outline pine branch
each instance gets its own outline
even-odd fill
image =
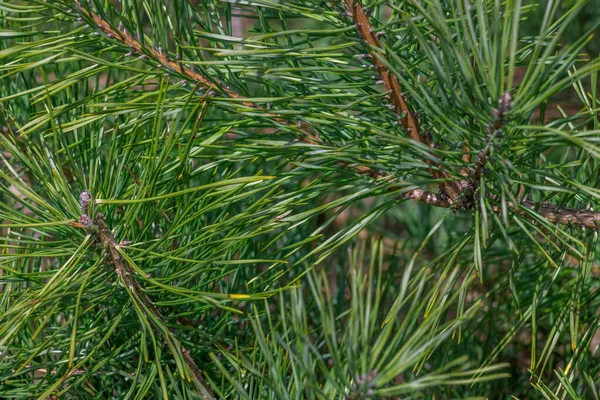
[[[453,181],[439,182],[442,189],[442,195],[417,190],[407,193],[404,197],[408,199],[413,199],[433,206],[448,208],[452,206],[459,209],[472,209],[476,207],[475,195],[478,191],[479,180],[488,160],[492,144],[491,139],[496,131],[500,130],[506,123],[506,115],[512,106],[511,94],[507,92],[499,99],[498,107],[495,111],[497,120],[495,124],[489,127],[490,135],[490,140],[478,155],[476,163],[471,176],[460,181]],[[401,120],[404,127],[412,139],[433,148],[437,147],[429,135],[422,135],[417,121],[410,109],[403,95],[399,81],[382,61],[380,52],[381,46],[379,38],[380,34],[374,31],[360,0],[344,0],[349,13],[355,21],[357,28],[369,47],[370,55],[379,73],[381,81],[390,93],[389,97],[397,113],[402,116]],[[593,229],[599,229],[600,216],[599,212],[562,208],[525,201],[518,205],[508,203],[518,214],[531,218],[531,216],[523,211],[520,206],[535,210],[550,222],[555,223],[582,226]],[[451,179],[448,175],[442,171],[435,169],[429,169],[430,174],[437,179]],[[471,158],[466,147],[463,161],[469,162]],[[493,207],[494,211],[500,214],[502,210],[498,207]]]
[[[509,202],[508,206],[514,209],[515,212],[531,219],[531,215],[524,211],[523,208],[526,208],[536,212],[542,216],[548,221],[552,223],[568,225],[579,226],[595,230],[600,229],[600,212],[591,210],[585,210],[570,208],[565,208],[559,207],[549,204],[524,200],[520,202],[520,207]],[[493,208],[496,213],[501,213],[501,209],[495,205]]]
[[[168,321],[153,304],[152,300],[148,297],[139,283],[133,276],[135,272],[123,259],[120,253],[120,246],[116,241],[114,236],[107,224],[104,215],[98,211],[94,219],[89,218],[86,213],[81,215],[80,220],[82,226],[91,232],[95,232],[99,241],[103,244],[111,264],[116,274],[123,282],[126,288],[134,298],[138,299],[145,310],[152,314],[155,320],[162,321],[167,325]],[[201,371],[196,364],[190,353],[184,346],[180,344],[180,349],[184,362],[199,386],[202,390],[203,399],[212,399],[214,396],[211,390],[205,383]],[[165,341],[172,339],[166,336],[165,329],[171,337],[175,337],[174,331],[168,327],[164,327],[165,330],[161,329],[153,322],[154,329],[158,335],[162,335]],[[87,212],[88,206],[91,196],[88,192],[83,192],[80,197],[80,203],[82,212]]]
[[[591,210],[583,210],[579,209],[558,207],[550,204],[524,200],[517,204],[508,201],[506,205],[516,213],[532,220],[535,220],[532,215],[524,210],[525,208],[535,212],[544,217],[547,221],[552,223],[583,227],[595,230],[600,229],[600,212]],[[450,208],[454,205],[438,194],[425,191],[418,189],[414,189],[404,195],[405,199],[416,200],[425,204],[443,208]],[[494,212],[501,215],[503,210],[498,206],[492,206]]]
[[[139,54],[141,58],[151,58],[158,63],[164,69],[170,72],[174,72],[198,84],[206,89],[210,92],[222,93],[233,99],[238,99],[243,98],[243,96],[229,88],[211,81],[201,74],[194,71],[181,63],[172,60],[165,54],[158,50],[142,45],[139,40],[135,38],[124,30],[115,29],[106,21],[101,17],[89,9],[84,8],[79,1],[75,0],[75,3],[78,4],[83,15],[91,19],[97,27],[103,31],[108,38],[117,40],[130,48],[132,54]],[[342,163],[345,167],[353,169],[357,173],[376,179],[391,180],[392,176],[382,174],[367,166],[361,165],[352,165],[348,163]],[[283,119],[276,114],[252,102],[245,101],[241,103],[247,107],[263,112],[264,116],[273,118],[280,123],[291,126],[293,124],[288,121]],[[299,129],[302,134],[298,139],[302,140],[304,143],[316,145],[323,145],[324,143],[319,137],[312,134],[305,129]]]
[[[218,84],[210,80],[181,63],[174,62],[165,54],[155,49],[144,46],[135,38],[124,30],[115,29],[106,21],[101,17],[92,11],[83,7],[79,1],[75,0],[75,3],[79,5],[82,13],[93,21],[95,25],[105,33],[108,38],[117,40],[132,49],[132,53],[138,54],[143,58],[151,57],[153,60],[157,61],[162,68],[179,74],[198,84],[208,90],[225,94],[231,98],[238,99],[244,96],[226,87]],[[388,180],[393,177],[376,172],[368,166],[360,165],[352,165],[344,163],[345,166],[354,170],[358,173],[376,179]],[[301,130],[303,136],[298,139],[308,144],[323,144],[322,140],[318,137],[305,130]],[[420,135],[413,117],[411,113],[410,122],[406,129],[410,132],[413,131],[411,127],[415,127],[411,137],[416,140],[415,137],[421,138],[421,142],[427,144],[425,137]],[[267,110],[254,103],[245,101],[241,104],[253,109],[266,112]],[[275,117],[277,122],[283,123],[287,125],[292,125],[287,121],[280,119],[275,113],[265,113],[265,116],[271,117]],[[422,198],[420,190],[415,192],[413,199]],[[398,85],[397,79],[390,74],[396,85]],[[407,110],[406,104],[402,103]],[[441,171],[436,171],[434,175]],[[401,98],[397,101],[403,101]],[[409,121],[406,117],[404,120]]]
[[[381,46],[379,38],[379,34],[374,31],[365,12],[360,0],[344,0],[347,8],[353,19],[361,36],[369,48],[370,55],[379,73],[381,81],[389,93],[389,98],[397,114],[401,116],[401,121],[410,138],[427,146],[433,148],[437,147],[429,135],[425,135],[421,134],[420,128],[403,95],[400,84],[397,78],[382,61],[380,52]],[[442,180],[439,184],[442,190],[449,196],[451,201],[455,200],[459,197],[461,190],[459,182],[450,180],[451,178],[446,172],[431,167],[428,172],[436,179]],[[435,162],[427,160],[429,165],[439,164],[439,160]]]
[[[368,17],[359,0],[344,0],[345,4],[356,23],[359,32],[370,48],[370,55],[378,70],[382,82],[390,93],[389,97],[411,139],[433,148],[437,147],[429,135],[422,135],[416,119],[412,113],[404,97],[398,80],[382,61],[378,50],[381,46],[378,36],[373,30]],[[151,58],[167,71],[177,73],[210,91],[224,94],[235,99],[243,98],[243,96],[229,88],[214,82],[203,75],[187,67],[183,63],[174,61],[160,51],[143,45],[135,38],[123,29],[115,29],[106,21],[90,9],[83,6],[78,0],[73,0],[79,5],[82,15],[90,19],[109,38],[116,40],[129,47],[132,53],[138,54],[143,58]],[[456,210],[467,210],[476,208],[478,203],[474,198],[478,188],[473,183],[475,176],[480,176],[489,155],[489,146],[480,151],[475,169],[477,174],[459,181],[453,180],[443,171],[429,167],[429,173],[436,179],[440,180],[441,193],[437,194],[419,189],[414,189],[403,194],[404,199],[414,200],[437,207],[448,208],[452,207]],[[531,218],[521,208],[537,209],[538,213],[553,223],[574,225],[594,229],[599,228],[595,221],[600,221],[600,212],[561,208],[524,201],[517,205],[509,202],[509,207],[519,214]],[[380,173],[367,166],[342,162],[343,166],[361,174],[380,181],[395,181],[395,177]],[[263,112],[265,116],[274,118],[277,122],[292,126],[290,122],[252,102],[243,101],[244,106]],[[298,139],[308,144],[320,145],[324,144],[321,139],[304,129],[300,129],[301,135]],[[494,205],[493,212],[500,213],[501,209]]]
[[[222,93],[233,99],[238,99],[243,98],[243,96],[229,88],[211,81],[203,75],[186,66],[182,63],[171,60],[168,55],[159,50],[153,48],[149,48],[141,44],[139,39],[137,39],[124,30],[115,29],[106,21],[91,10],[83,7],[79,1],[75,0],[75,3],[79,5],[82,13],[93,21],[95,25],[103,31],[108,38],[115,39],[131,49],[131,53],[140,55],[141,58],[151,58],[158,63],[164,69],[170,72],[174,72],[198,84],[208,90],[217,93]],[[266,112],[267,110],[252,102],[245,101],[241,103],[247,107],[260,111],[265,111],[265,116],[270,117],[274,117],[279,122],[287,125],[291,125],[289,122],[279,118],[276,114]],[[312,144],[322,144],[321,140],[306,130],[302,130],[303,137],[301,138],[305,143]],[[369,167],[357,168],[358,173],[369,175],[375,174]]]
[[[471,184],[473,189],[476,189],[483,171],[488,161],[493,144],[493,140],[498,136],[502,134],[502,129],[506,126],[507,120],[507,115],[512,107],[513,105],[511,94],[507,92],[501,96],[498,102],[498,107],[492,111],[497,119],[494,123],[487,127],[488,135],[485,145],[478,155],[475,167],[470,179]]]
[[[243,96],[227,87],[218,84],[210,80],[182,64],[171,60],[167,55],[155,49],[144,46],[135,38],[124,30],[115,29],[106,21],[92,11],[83,7],[79,1],[75,0],[75,3],[79,5],[82,13],[93,21],[95,25],[103,31],[108,38],[117,40],[131,49],[132,53],[138,54],[143,58],[149,57],[158,62],[161,67],[170,72],[175,72],[200,85],[209,91],[221,93],[235,99],[243,98]],[[342,163],[345,167],[353,169],[357,173],[379,180],[389,180],[394,179],[394,177],[382,174],[367,166],[361,165],[352,165],[348,163]],[[292,126],[290,122],[282,119],[277,115],[254,103],[245,101],[242,104],[252,109],[265,112],[265,116],[270,117],[274,117],[277,122]],[[302,135],[299,139],[308,144],[312,144],[317,145],[324,144],[320,138],[301,128]],[[422,197],[420,194],[421,190],[417,190],[412,198],[418,199]]]

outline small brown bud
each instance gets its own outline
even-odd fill
[[[81,193],[79,198],[80,200],[80,207],[81,211],[85,213],[88,209],[89,203],[92,197],[89,191],[86,190]]]
[[[81,214],[79,219],[81,224],[85,226],[86,227],[92,224],[93,222],[93,221],[89,216],[85,214]]]
[[[495,118],[502,118],[510,111],[514,104],[511,96],[509,92],[505,92],[498,100],[498,107],[492,111]]]

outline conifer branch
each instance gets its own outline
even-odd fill
[[[508,114],[513,105],[512,98],[509,92],[507,92],[502,95],[498,101],[498,107],[492,111],[496,119],[494,123],[487,127],[488,135],[484,147],[478,155],[474,170],[470,180],[473,188],[476,188],[478,184],[483,170],[489,159],[494,139],[502,134],[502,129],[506,126]]]
[[[370,55],[377,68],[382,82],[390,93],[389,97],[405,128],[411,139],[433,148],[438,147],[432,141],[430,136],[421,134],[419,125],[402,94],[401,87],[397,78],[385,65],[380,58],[381,45],[378,34],[374,32],[360,0],[344,0],[345,4],[357,25],[360,34],[370,48]],[[480,175],[485,166],[489,152],[489,146],[485,147],[478,156],[474,174],[459,181],[449,181],[450,177],[445,172],[435,168],[429,168],[429,173],[436,179],[440,180],[441,193],[437,194],[419,189],[414,189],[403,194],[405,199],[418,201],[436,207],[468,210],[478,207],[473,197],[477,191],[477,183],[473,183]],[[74,0],[80,8],[82,14],[91,20],[108,37],[119,41],[144,58],[150,57],[158,63],[160,67],[168,71],[177,73],[210,91],[222,93],[236,100],[244,97],[230,88],[218,84],[180,62],[173,61],[165,54],[155,49],[146,47],[123,29],[114,29],[108,22],[88,8],[83,7],[79,0]],[[519,214],[531,218],[520,206],[534,210],[553,223],[581,226],[592,229],[598,229],[600,218],[600,212],[567,208],[560,208],[549,205],[523,201],[518,205],[508,202],[509,207]],[[341,162],[345,167],[376,180],[386,181],[395,180],[393,176],[382,174],[367,166]],[[293,125],[275,114],[252,102],[244,101],[243,105],[255,110],[264,111],[264,115],[286,125]],[[304,129],[299,130],[303,133],[298,139],[308,144],[320,145],[324,144],[321,139]],[[496,213],[501,213],[501,209],[496,206],[492,207]],[[430,165],[436,164],[428,161]]]
[[[520,207],[509,202],[508,206],[512,208],[518,214],[531,219],[531,215],[522,209],[526,208],[536,212],[545,218],[548,222],[558,224],[579,226],[595,230],[600,229],[600,212],[591,210],[583,210],[579,209],[558,207],[547,203],[540,203],[526,200],[520,201]],[[492,207],[495,212],[501,214],[501,209],[497,206]]]
[[[151,313],[153,317],[149,320],[157,320],[165,323],[165,326],[169,322],[159,311],[144,291],[140,284],[133,276],[136,273],[123,258],[120,254],[120,246],[116,241],[114,236],[107,224],[104,215],[98,212],[93,220],[86,214],[91,196],[87,191],[80,194],[80,205],[83,213],[80,217],[80,221],[83,227],[90,232],[95,232],[99,241],[105,248],[111,265],[116,273],[132,296],[136,298],[147,312]],[[212,399],[214,396],[210,388],[206,385],[201,371],[196,364],[189,351],[180,343],[180,352],[187,367],[200,388],[204,399]],[[154,331],[163,337],[165,341],[171,340],[175,335],[174,331],[166,326],[162,330],[153,322]],[[165,329],[171,338],[166,337]]]
[[[349,13],[355,22],[359,33],[369,47],[370,55],[379,73],[381,81],[390,93],[389,97],[397,113],[402,116],[401,121],[410,138],[433,148],[437,147],[429,135],[421,135],[419,125],[402,93],[401,87],[397,78],[381,60],[379,33],[375,32],[370,23],[369,18],[360,0],[344,0]],[[442,190],[441,195],[416,189],[403,195],[407,199],[412,199],[437,207],[461,209],[472,209],[477,207],[474,197],[478,190],[479,179],[488,160],[493,143],[489,142],[479,153],[471,176],[459,181],[448,181],[439,183]],[[575,209],[559,208],[551,205],[522,201],[520,205],[508,203],[518,214],[531,218],[520,206],[534,210],[553,223],[582,226],[593,229],[599,229],[600,213]],[[498,108],[495,110],[496,122],[488,128],[490,141],[496,131],[500,130],[506,124],[506,115],[512,106],[512,100],[509,93],[505,93],[499,100]],[[450,179],[446,173],[438,169],[430,168],[429,172],[436,179]],[[470,161],[469,149],[465,147],[464,161]],[[501,209],[496,206],[492,207],[496,213],[501,213]],[[469,168],[462,171],[468,172]]]
[[[165,54],[155,49],[146,47],[140,43],[140,41],[124,30],[115,29],[106,21],[101,17],[89,9],[87,9],[77,0],[73,0],[79,5],[82,15],[90,18],[97,27],[104,32],[107,37],[119,41],[130,48],[132,52],[145,58],[149,57],[158,62],[160,67],[170,72],[175,72],[196,83],[210,91],[221,93],[235,99],[243,98],[243,96],[229,88],[223,86],[216,83],[199,73],[180,63],[173,61]],[[388,175],[382,174],[367,166],[347,163],[342,163],[345,167],[349,168],[362,175],[368,176],[377,180],[389,180],[394,178]],[[289,125],[293,125],[288,121],[284,120],[274,113],[270,112],[254,103],[245,101],[241,104],[254,110],[265,111],[264,115],[268,117],[273,117],[277,122]],[[308,144],[320,145],[324,144],[320,138],[301,128],[302,136],[297,138]],[[422,198],[420,189],[414,195],[415,199]]]
[[[114,29],[110,24],[97,14],[81,5],[78,0],[74,0],[80,7],[81,13],[92,20],[95,25],[109,38],[117,40],[131,49],[131,53],[140,55],[143,58],[151,58],[158,63],[161,68],[178,74],[198,84],[207,90],[224,94],[229,97],[235,99],[243,98],[242,95],[227,87],[212,81],[203,75],[186,66],[182,63],[171,60],[168,55],[159,50],[142,45],[139,39],[135,38],[130,34],[124,30]],[[282,119],[277,115],[252,102],[247,101],[243,101],[242,104],[247,107],[260,111],[265,111],[264,115],[268,117],[273,117],[279,122],[288,125],[292,124]],[[322,144],[321,140],[306,130],[302,130],[302,135],[301,140],[309,144]],[[357,169],[358,173],[363,173],[369,175],[375,173],[366,166],[361,169]]]
[[[150,54],[154,60],[158,62],[165,69],[176,72],[198,83],[206,89],[223,93],[232,98],[241,98],[241,96],[229,88],[220,86],[208,79],[203,75],[194,71],[180,63],[169,59],[168,54],[164,54],[160,51],[155,49],[150,49],[140,43],[140,41],[128,33],[123,29],[114,29],[110,24],[97,14],[83,6],[79,0],[73,0],[79,6],[82,14],[93,20],[94,24],[105,33],[107,37],[118,40],[123,44],[129,47],[132,52],[144,57]],[[257,108],[254,104],[250,102],[242,102],[246,107]]]
[[[585,210],[570,208],[559,207],[546,203],[541,203],[527,200],[523,200],[518,204],[507,202],[507,206],[520,215],[529,219],[534,220],[533,216],[523,209],[525,208],[535,212],[543,217],[550,223],[584,227],[594,230],[600,229],[600,212],[592,210]],[[442,208],[450,208],[454,205],[438,194],[418,189],[414,189],[402,196],[409,200],[416,200],[422,203]],[[498,206],[492,206],[494,212],[500,215],[502,214],[502,208]]]
[[[361,36],[368,46],[370,55],[378,71],[381,81],[389,93],[389,98],[397,114],[401,117],[401,121],[410,138],[427,146],[433,148],[437,147],[429,135],[425,135],[421,134],[420,128],[402,93],[401,87],[397,78],[382,61],[380,52],[381,46],[378,33],[374,32],[372,26],[360,0],[344,0],[347,8],[353,19]],[[429,168],[429,173],[436,179],[442,180],[439,184],[441,188],[450,199],[451,202],[459,197],[461,190],[459,182],[448,180],[452,178],[445,172],[435,168]],[[427,163],[431,165],[439,164],[439,161],[435,162],[427,160]]]

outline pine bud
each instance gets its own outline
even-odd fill
[[[86,213],[88,209],[89,203],[92,197],[89,191],[86,190],[81,193],[79,198],[80,202],[80,208],[82,212]]]

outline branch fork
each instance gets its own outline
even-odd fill
[[[462,174],[466,177],[459,181],[450,181],[440,182],[440,193],[436,194],[420,191],[409,192],[403,196],[407,199],[413,199],[433,206],[448,208],[452,207],[455,211],[473,209],[478,206],[479,184],[480,178],[489,159],[494,137],[501,135],[501,131],[507,122],[507,115],[512,107],[513,103],[510,93],[506,92],[499,98],[497,108],[492,111],[495,121],[488,129],[488,137],[483,149],[479,152],[474,168],[463,168]],[[370,57],[379,71],[380,79],[376,82],[383,84],[390,93],[390,99],[398,115],[402,115],[401,122],[410,137],[414,140],[434,148],[438,147],[429,134],[422,134],[419,129],[418,121],[408,106],[406,96],[402,93],[399,81],[381,60],[380,54],[376,49],[382,49],[380,42],[381,32],[374,33],[367,14],[360,0],[344,0],[347,10],[346,15],[352,17],[362,38],[369,46]],[[508,203],[510,207],[517,213],[527,217],[531,216],[523,208],[536,211],[550,222],[554,223],[581,226],[591,229],[600,229],[600,213],[592,211],[564,208],[560,208],[545,204],[541,205],[530,201],[523,201],[519,204]],[[447,173],[430,167],[429,172],[435,179],[444,180],[452,179]],[[462,159],[470,161],[470,154],[465,153]],[[500,207],[494,207],[495,213],[501,213]],[[431,165],[439,165],[441,162],[429,163]]]
[[[347,10],[342,14],[352,18],[359,33],[369,48],[369,53],[356,56],[356,58],[371,58],[378,72],[377,83],[383,84],[388,92],[391,105],[398,115],[401,123],[410,138],[434,149],[438,147],[429,133],[421,131],[416,117],[409,107],[397,78],[386,66],[382,60],[380,37],[383,33],[374,31],[369,20],[369,16],[359,0],[343,0]],[[486,146],[479,154],[472,172],[464,167],[461,172],[465,179],[455,180],[446,172],[438,168],[442,160],[427,160],[429,174],[439,182],[440,190],[438,194],[416,189],[403,194],[403,198],[419,201],[433,206],[447,208],[452,207],[456,210],[476,208],[478,203],[475,198],[478,192],[479,177],[484,169],[489,157],[490,146]],[[140,54],[140,58],[150,58],[157,62],[161,68],[178,74],[204,88],[209,92],[222,93],[232,98],[243,98],[243,96],[220,83],[216,83],[177,60],[173,62],[163,51],[143,46],[139,36],[133,37],[124,29],[116,29],[89,8],[82,5],[79,0],[73,0],[79,6],[80,14],[90,20],[108,37],[130,47],[130,54]],[[533,207],[530,203],[524,201],[519,204],[508,203],[520,215],[528,215],[521,208],[535,209],[550,222],[580,226],[597,230],[600,219],[600,212],[560,208],[560,209],[545,205]],[[341,162],[344,167],[379,181],[395,180],[395,177],[378,172],[366,166],[352,164]],[[494,112],[498,122],[503,124],[503,117],[512,106],[511,95],[507,93],[501,97],[498,107]],[[323,145],[321,138],[309,132],[302,125],[297,128],[298,139],[308,144]],[[277,122],[292,126],[290,122],[252,102],[244,101],[243,106],[264,112],[266,116],[274,118]],[[470,161],[470,154],[465,153],[463,160]],[[494,207],[495,212],[500,212],[499,207]]]

